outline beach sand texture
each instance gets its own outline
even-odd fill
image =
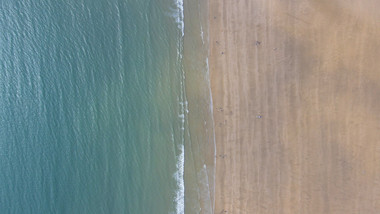
[[[216,137],[216,166],[215,213],[230,213],[265,214],[269,213],[300,214],[373,214],[380,213],[380,1],[374,0],[209,0],[210,40],[210,69]]]

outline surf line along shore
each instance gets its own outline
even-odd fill
[[[380,89],[380,50],[380,28],[379,1],[371,0],[360,1],[326,0],[317,1],[243,0],[231,1],[209,0],[210,52],[210,71],[213,100],[216,138],[216,164],[215,213],[377,213],[380,209],[380,168],[377,164],[380,160],[379,142],[380,112],[380,101],[378,97]]]

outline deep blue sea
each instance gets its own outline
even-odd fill
[[[86,214],[108,213],[149,214],[212,213],[213,205],[214,144],[211,95],[209,87],[208,70],[207,2],[202,0],[93,0],[1,0],[0,5],[0,213],[24,213],[47,214],[51,213]]]

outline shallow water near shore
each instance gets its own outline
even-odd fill
[[[201,1],[180,1],[170,0],[148,1],[88,0],[70,1],[64,3],[56,1],[6,1],[1,4],[0,23],[1,30],[0,65],[0,162],[0,210],[5,213],[210,213],[213,206],[214,144],[210,93],[208,78],[206,9]]]

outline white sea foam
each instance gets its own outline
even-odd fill
[[[202,169],[198,172],[198,181],[200,198],[204,203],[203,207],[202,208],[203,212],[201,213],[213,213],[213,203],[211,200],[212,195],[212,191],[210,188],[210,181],[208,176],[208,172],[206,164],[204,164]]]
[[[202,25],[200,25],[200,29],[201,33],[200,31],[202,43],[204,46],[205,41],[204,43],[204,34]]]
[[[209,60],[207,56],[206,61],[207,71],[206,71],[208,76],[207,81],[208,81],[209,89],[210,108],[210,110],[212,123],[213,125],[212,130],[214,153],[214,166],[213,179],[213,183],[215,186],[215,177],[216,155],[215,155],[217,151],[216,150],[216,144],[215,133],[215,129],[214,125],[215,123],[213,115],[213,103],[211,85],[210,81]],[[213,200],[214,198],[212,205],[212,210],[214,210],[215,202],[215,195],[214,195]],[[215,194],[215,192],[214,191],[210,194]],[[214,190],[214,187],[212,189]]]
[[[177,22],[182,34],[183,37],[184,35],[184,9],[183,0],[176,0],[177,10],[178,8],[178,13]]]
[[[177,165],[176,163],[177,170],[174,176],[176,180],[178,189],[176,193],[175,201],[176,205],[176,214],[184,214],[184,195],[185,191],[184,178],[184,163],[185,159],[184,154],[184,145],[180,145],[180,153],[178,157],[177,158]]]
[[[175,0],[175,7],[170,9],[170,13],[167,14],[176,20],[175,21],[177,24],[179,29],[180,29],[182,37],[184,36],[184,11],[183,0]]]
[[[181,125],[180,129],[182,132],[182,140],[179,146],[180,153],[177,158],[176,169],[177,170],[174,175],[175,179],[177,183],[177,187],[175,199],[175,214],[185,214],[185,194],[184,173],[185,151],[184,141],[185,135],[186,130],[185,129],[186,118],[188,111],[188,105],[186,97],[185,84],[185,74],[183,68],[182,62],[183,58],[183,50],[184,28],[184,9],[183,0],[175,0],[176,7],[173,11],[175,15],[173,16],[177,24],[181,34],[177,44],[177,52],[179,63],[181,64],[181,68],[180,72],[181,80],[180,87],[181,85],[181,91],[179,100],[180,110],[179,118],[181,119]]]

